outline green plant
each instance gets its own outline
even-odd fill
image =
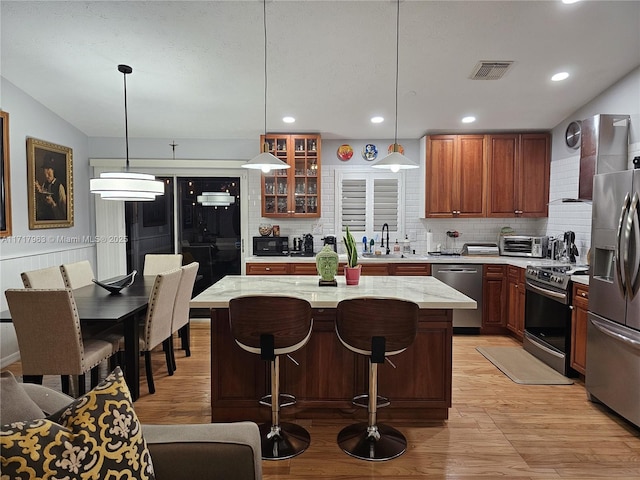
[[[357,245],[355,240],[348,227],[347,227],[343,239],[345,246],[348,258],[348,266],[353,268],[357,266],[358,262]]]

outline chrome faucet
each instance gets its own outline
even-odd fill
[[[385,247],[385,239],[384,235],[385,229],[386,227],[386,255],[390,254],[389,232],[389,227],[387,223],[384,223],[382,227],[381,236],[381,247]]]

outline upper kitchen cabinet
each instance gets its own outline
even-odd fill
[[[268,144],[269,152],[290,165],[289,169],[276,170],[262,174],[262,216],[278,218],[313,217],[320,217],[321,140],[320,135],[302,135],[268,134],[261,136],[261,145]]]
[[[459,218],[482,217],[486,215],[486,170],[485,135],[434,135],[427,137],[426,157],[425,208],[425,215],[429,218]]]
[[[546,133],[529,133],[517,134],[508,134],[488,135],[487,149],[488,167],[488,188],[487,217],[548,217],[550,165],[550,135]]]

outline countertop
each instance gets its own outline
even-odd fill
[[[433,277],[399,276],[362,276],[358,286],[347,286],[343,276],[337,276],[338,287],[320,287],[316,276],[297,276],[293,275],[265,276],[226,276],[190,301],[190,308],[227,308],[231,299],[239,296],[250,295],[279,295],[284,294],[308,300],[313,308],[335,308],[340,300],[363,296],[376,296],[414,301],[421,309],[474,309],[478,307],[475,301]]]

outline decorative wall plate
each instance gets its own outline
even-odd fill
[[[398,153],[404,155],[404,148],[402,145],[398,144]],[[393,148],[394,144],[390,144],[388,148],[388,152],[390,155],[393,151]]]
[[[343,144],[338,148],[337,153],[338,158],[343,161],[347,161],[351,159],[353,155],[353,149],[350,145],[346,144]]]
[[[365,160],[369,161],[373,161],[377,158],[378,152],[377,147],[373,144],[366,144],[363,148],[362,152],[362,156]]]

